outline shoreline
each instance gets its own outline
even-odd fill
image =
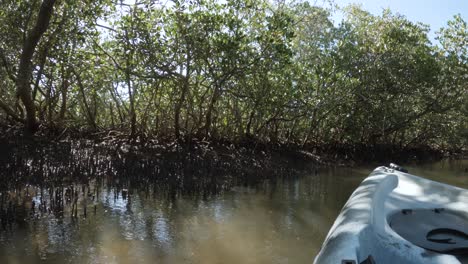
[[[81,183],[86,182],[80,174],[86,175],[85,179],[98,178],[108,173],[118,178],[123,177],[127,179],[128,168],[145,176],[139,178],[156,183],[162,179],[168,182],[172,181],[171,176],[189,178],[192,184],[198,185],[196,179],[211,178],[223,178],[222,189],[229,189],[234,184],[248,184],[268,179],[284,178],[311,172],[320,167],[339,166],[357,166],[368,163],[377,163],[386,164],[390,162],[405,164],[440,160],[444,158],[466,158],[466,153],[437,150],[425,146],[406,148],[388,144],[370,146],[362,144],[342,144],[336,143],[309,145],[284,144],[276,142],[264,142],[250,138],[234,140],[220,139],[162,139],[137,137],[130,140],[126,134],[114,131],[91,134],[67,134],[63,132],[59,134],[40,134],[33,137],[23,135],[18,131],[4,131],[0,137],[0,167],[8,167],[7,171],[14,172],[14,164],[20,172],[26,166],[33,170],[36,163],[24,164],[24,158],[45,163],[53,163],[56,168],[74,176],[61,178],[52,171],[45,178],[42,169],[38,169],[35,177],[25,175],[26,183],[46,180],[72,182],[77,180]],[[173,187],[180,188],[182,183],[173,183]],[[107,172],[99,171],[101,167],[107,167]],[[11,178],[4,174],[5,179]],[[211,174],[218,174],[215,176],[207,176]]]
[[[129,141],[127,137],[66,138],[50,141],[51,137],[41,136],[29,137],[7,134],[2,134],[8,137],[0,137],[0,221],[2,225],[21,222],[27,212],[34,211],[34,205],[24,202],[31,188],[42,197],[39,209],[52,211],[60,217],[65,211],[76,217],[79,203],[82,212],[95,210],[87,201],[92,198],[103,188],[129,197],[136,192],[141,192],[170,201],[184,197],[192,199],[207,199],[232,190],[236,187],[261,187],[263,183],[275,184],[280,181],[316,174],[319,168],[338,166],[359,166],[365,164],[399,162],[408,157],[407,162],[426,162],[439,160],[445,157],[442,152],[424,149],[414,149],[410,152],[405,152],[384,144],[373,150],[386,155],[377,155],[369,150],[366,156],[364,146],[343,145],[339,148],[335,145],[307,146],[303,148],[291,145],[271,144],[255,141],[208,141],[204,140],[176,141],[160,141],[153,139]],[[373,156],[374,160],[367,159]]]

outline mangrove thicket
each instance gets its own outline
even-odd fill
[[[436,40],[428,39],[430,27],[387,9],[377,16],[353,5],[340,9],[345,15],[342,21],[333,21],[332,14],[338,10],[332,5],[315,6],[307,1],[229,0],[179,0],[167,1],[145,0],[126,1],[112,0],[81,1],[69,0],[2,0],[0,11],[0,123],[9,126],[23,125],[30,133],[41,131],[58,135],[65,131],[100,133],[114,131],[126,133],[130,138],[145,137],[180,139],[218,139],[236,141],[246,139],[270,143],[285,143],[300,146],[334,145],[339,146],[372,146],[386,144],[403,148],[423,146],[438,149],[463,149],[468,144],[468,26],[460,15],[456,15],[441,29],[436,29]]]

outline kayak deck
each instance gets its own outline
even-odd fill
[[[405,209],[395,213],[389,217],[389,224],[392,229],[402,237],[413,244],[426,249],[442,253],[455,254],[468,254],[468,222],[467,215],[462,212],[455,211],[442,208],[435,208],[433,209]]]
[[[439,230],[430,234],[429,238],[434,240],[451,238],[460,240],[458,245],[462,244],[463,235],[460,233],[468,233],[461,226],[468,226],[468,221],[461,220],[460,225],[456,226],[438,225],[453,220],[455,216],[462,212],[466,211],[468,202],[468,190],[432,181],[385,167],[379,167],[372,172],[353,193],[343,208],[329,232],[314,263],[441,263],[461,263],[463,258],[447,253],[454,248],[432,248],[418,243],[415,238],[428,240],[426,231]],[[429,212],[437,208],[444,208],[445,220],[427,222]],[[414,217],[413,222],[405,226],[403,209],[410,209],[414,216],[418,213],[420,217]],[[412,231],[416,232],[421,225],[429,225],[427,229],[420,228],[418,235],[412,235]],[[455,230],[460,232],[452,232],[446,230]],[[408,227],[414,225],[413,229]]]

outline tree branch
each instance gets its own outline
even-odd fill
[[[40,39],[47,29],[53,12],[53,7],[56,0],[44,0],[41,5],[40,8],[36,23],[32,29],[28,34],[24,42],[20,60],[16,83],[17,87],[17,95],[21,100],[26,108],[27,122],[27,127],[30,132],[35,132],[38,128],[38,124],[36,118],[36,111],[34,102],[32,98],[30,83],[32,68],[32,58]]]
[[[11,117],[16,121],[21,123],[25,123],[25,120],[21,118],[5,103],[1,100],[0,101],[0,108],[4,110],[7,115]]]
[[[16,83],[16,78],[10,68],[9,63],[3,49],[1,47],[0,49],[0,58],[3,65],[6,71],[8,76],[12,81]]]

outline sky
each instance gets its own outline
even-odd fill
[[[405,15],[410,21],[417,22],[421,22],[429,25],[431,29],[429,36],[430,40],[435,44],[435,32],[446,25],[447,21],[453,18],[454,14],[460,14],[465,21],[468,21],[468,0],[334,0],[335,3],[341,7],[346,6],[351,3],[356,3],[361,4],[364,9],[375,15],[380,15],[385,8],[390,8],[393,12]],[[335,14],[333,17],[336,23],[342,20],[342,14]]]

